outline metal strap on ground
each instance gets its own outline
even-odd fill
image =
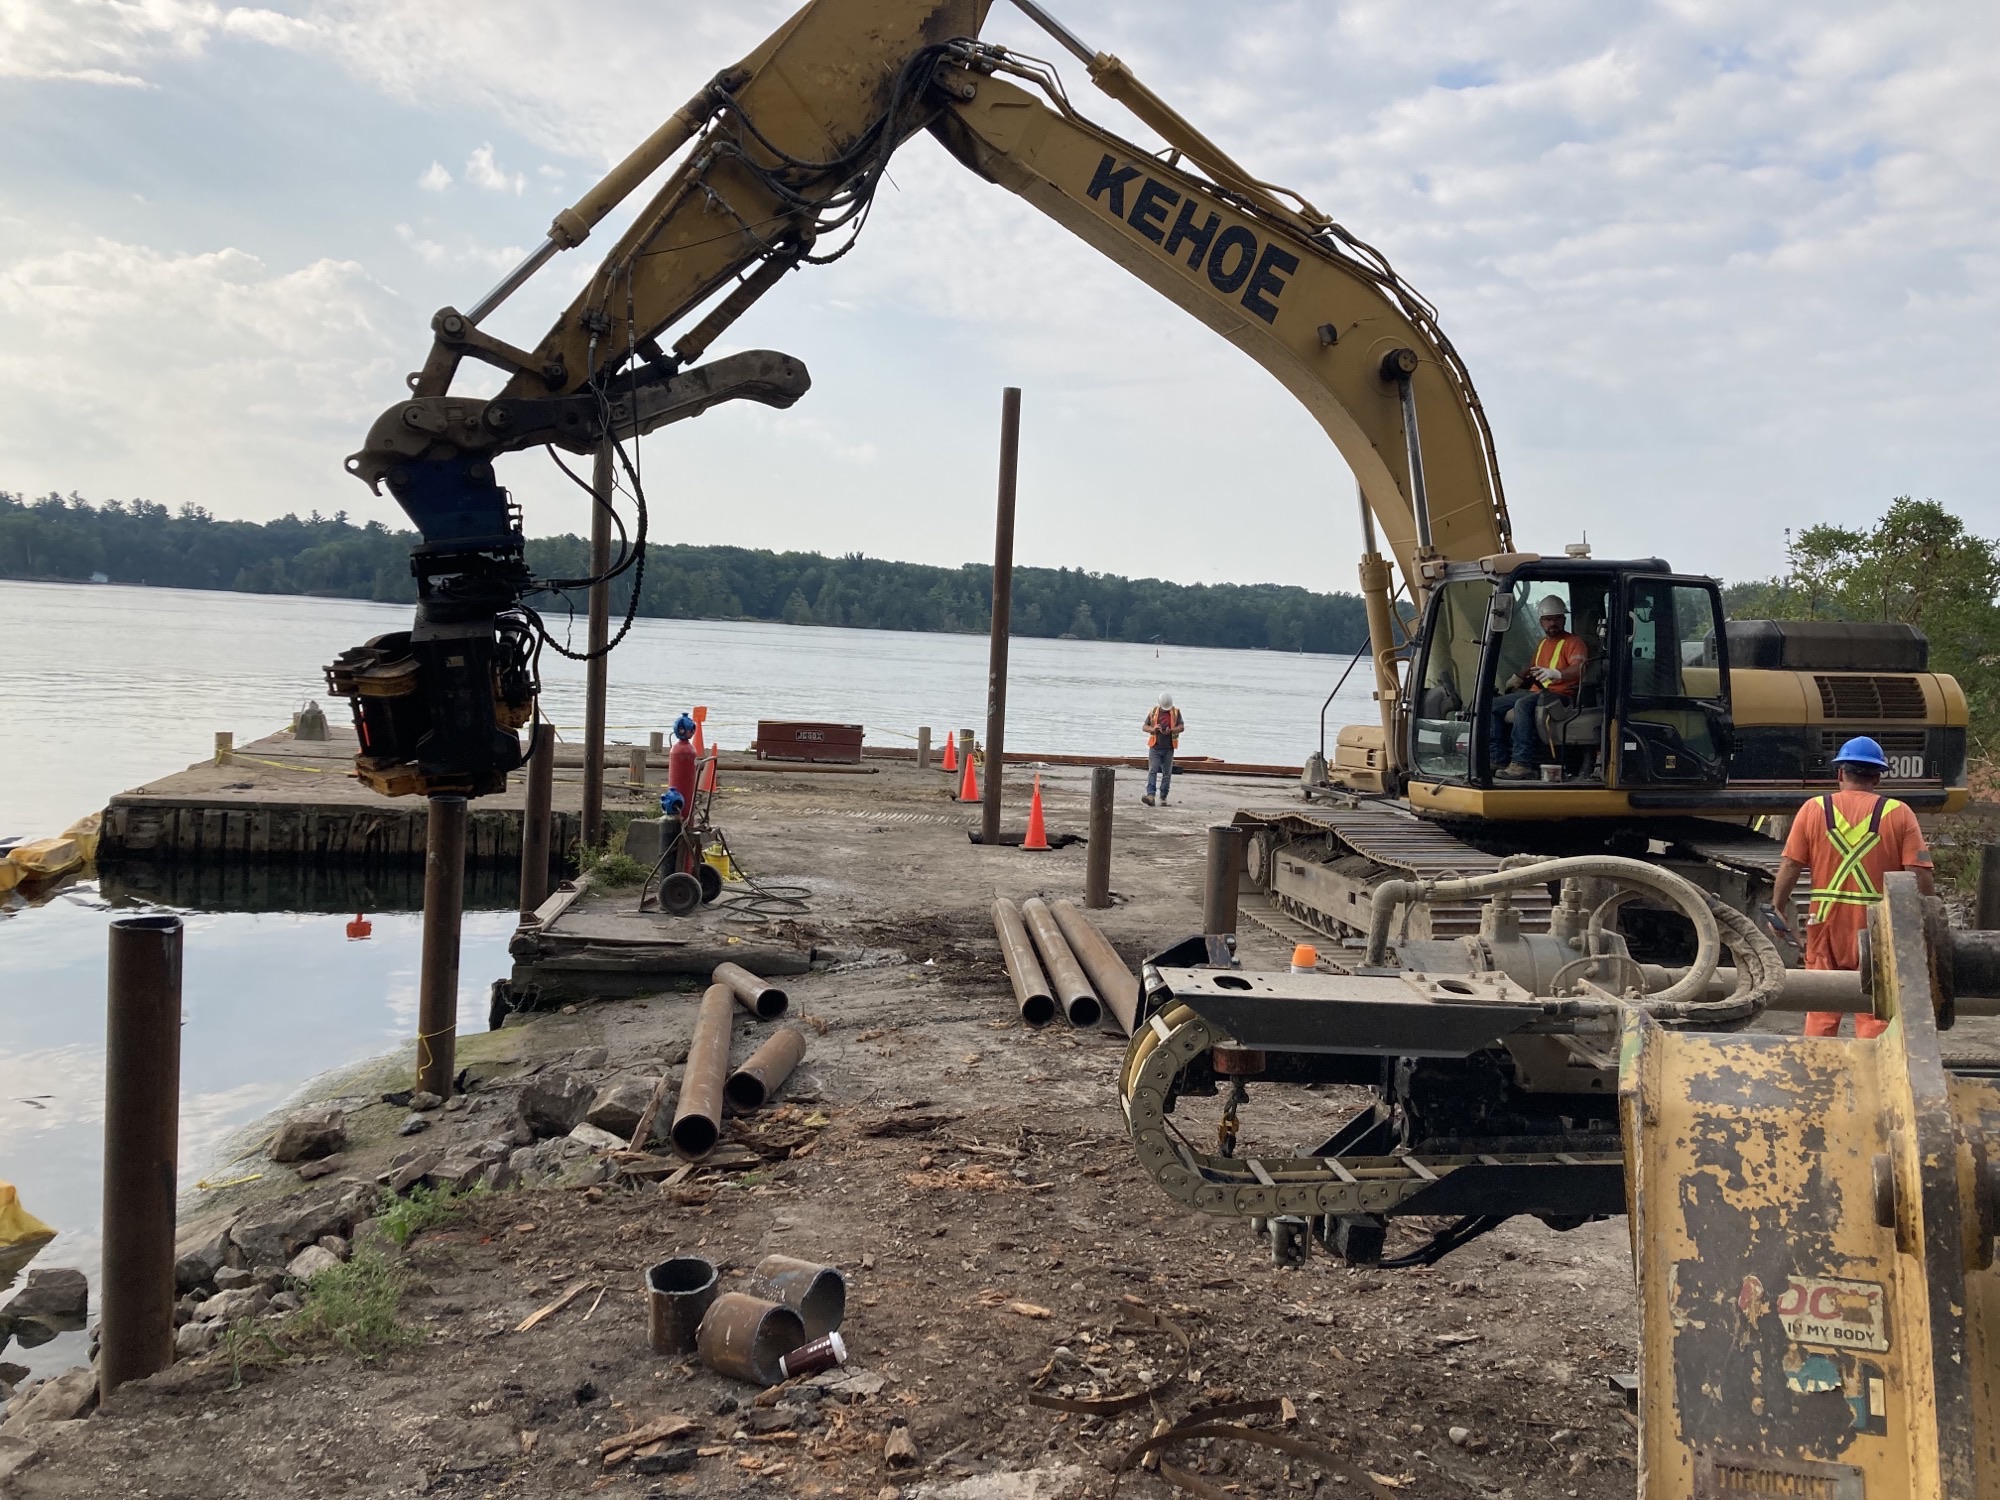
[[[1501,869],[1501,859],[1467,845],[1440,826],[1386,808],[1366,805],[1352,808],[1287,809],[1250,815],[1283,828],[1292,837],[1307,837],[1316,831],[1330,834],[1358,855],[1418,879],[1480,875]],[[1482,901],[1438,903],[1431,908],[1432,935],[1439,939],[1477,934]],[[1511,893],[1525,932],[1547,931],[1551,904],[1547,891],[1538,886]]]

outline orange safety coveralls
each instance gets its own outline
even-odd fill
[[[1931,866],[1931,857],[1914,812],[1905,804],[1872,792],[1845,791],[1814,798],[1795,816],[1783,855],[1808,870],[1812,880],[1806,929],[1806,968],[1816,970],[1856,970],[1859,966],[1859,938],[1867,922],[1869,908],[1880,903],[1885,874]],[[1839,1034],[1840,1012],[1807,1012],[1804,1033],[1815,1037]],[[1868,1014],[1856,1014],[1856,1036],[1866,1038],[1881,1034],[1887,1024]]]

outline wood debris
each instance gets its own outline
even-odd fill
[[[517,1333],[529,1331],[548,1318],[560,1311],[587,1291],[602,1290],[602,1284],[583,1282],[571,1287],[559,1297],[532,1312],[514,1328]]]
[[[615,1467],[637,1454],[638,1450],[656,1447],[698,1430],[697,1422],[683,1415],[667,1414],[625,1433],[603,1440],[600,1444],[600,1455],[605,1467]]]
[[[968,1163],[950,1169],[919,1171],[905,1174],[904,1181],[911,1188],[922,1190],[973,1191],[1008,1193],[1045,1191],[1054,1184],[1031,1184],[992,1167],[977,1163]]]

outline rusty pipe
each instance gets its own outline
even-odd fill
[[[788,1011],[789,999],[786,991],[773,985],[735,963],[727,962],[715,966],[711,981],[717,985],[726,986],[741,1005],[760,1020],[772,1020],[784,1015]]]
[[[754,1291],[793,1309],[800,1316],[809,1338],[818,1338],[839,1328],[844,1318],[846,1290],[845,1278],[838,1268],[776,1253],[760,1260],[749,1282]]]
[[[1019,909],[1007,898],[997,898],[994,904],[994,921],[1004,963],[1015,993],[1021,1017],[1029,1027],[1040,1028],[1055,1019],[1056,1006],[1048,981],[1036,956]]]
[[[1033,939],[1051,983],[1053,992],[1072,1025],[1081,1028],[1095,1026],[1101,1018],[1102,1008],[1099,998],[1064,938],[1058,922],[1044,901],[1037,896],[1021,904],[1023,922]]]
[[[702,1361],[718,1373],[767,1387],[780,1383],[784,1378],[780,1362],[785,1355],[808,1341],[801,1315],[788,1306],[744,1293],[731,1292],[718,1295],[703,1317],[696,1336]]]
[[[1139,995],[1138,981],[1094,923],[1070,900],[1058,900],[1050,906],[1066,941],[1097,993],[1125,1035],[1130,1036],[1136,1023]]]
[[[718,1142],[732,1028],[733,997],[729,987],[717,984],[705,991],[694,1028],[670,1133],[676,1152],[690,1159],[698,1159],[710,1153]]]
[[[107,1396],[122,1382],[150,1376],[174,1361],[174,1241],[181,1046],[183,923],[175,916],[125,916],[111,922],[109,939],[102,1237],[100,1391]]]
[[[806,1039],[799,1029],[787,1026],[779,1029],[751,1054],[744,1064],[728,1075],[724,1088],[727,1103],[739,1112],[750,1112],[762,1107],[783,1084],[806,1053]]]

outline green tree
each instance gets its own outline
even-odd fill
[[[1921,628],[1930,642],[1932,669],[1956,677],[1967,696],[1972,719],[1970,737],[1979,754],[2000,749],[1994,737],[2000,714],[2000,541],[1974,536],[1959,517],[1934,501],[1900,496],[1874,526],[1861,530],[1822,524],[1806,528],[1788,543],[1786,576],[1731,588],[1725,596],[1732,616],[1896,622]]]

